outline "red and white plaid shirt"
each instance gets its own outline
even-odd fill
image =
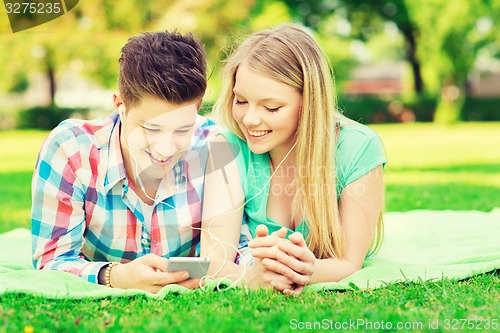
[[[41,149],[35,169],[32,183],[33,203],[31,217],[33,262],[36,269],[53,269],[72,273],[97,284],[99,269],[111,261],[126,262],[150,253],[166,257],[199,255],[200,231],[192,229],[201,225],[204,172],[207,161],[207,139],[218,132],[213,122],[198,115],[190,148],[177,163],[171,172],[175,180],[176,194],[168,196],[160,187],[154,206],[148,207],[141,201],[130,186],[126,174],[119,139],[120,120],[117,113],[113,112],[108,118],[92,121],[66,120],[51,132]]]

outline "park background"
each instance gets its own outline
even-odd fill
[[[421,209],[490,211],[500,204],[500,1],[459,0],[455,1],[437,0],[352,1],[338,0],[240,0],[143,0],[81,1],[68,13],[48,23],[16,33],[12,32],[6,12],[0,7],[0,190],[0,232],[29,227],[31,176],[37,153],[49,130],[66,117],[91,118],[105,116],[112,111],[112,93],[116,89],[120,49],[129,37],[143,31],[171,29],[195,32],[208,50],[209,85],[202,112],[209,112],[220,88],[218,72],[232,45],[254,31],[286,22],[296,22],[306,26],[326,51],[335,73],[339,108],[349,117],[374,128],[383,140],[389,162],[386,168],[386,204],[388,212],[404,212]],[[342,293],[306,293],[297,299],[265,291],[245,293],[241,290],[204,294],[169,295],[163,300],[152,300],[146,297],[108,298],[97,300],[62,301],[15,293],[0,294],[0,332],[23,331],[161,331],[254,332],[258,331],[283,332],[290,330],[290,319],[313,321],[327,318],[343,321],[353,320],[423,322],[456,318],[496,319],[500,310],[500,280],[498,272],[460,281],[452,280],[403,282],[375,290],[358,290]],[[430,331],[425,327],[411,331]]]
[[[16,33],[11,32],[6,12],[0,10],[0,99],[0,128],[29,127],[53,128],[60,120],[70,116],[88,117],[109,113],[112,108],[110,93],[116,89],[120,49],[130,36],[149,30],[177,29],[182,32],[191,31],[200,37],[207,51],[210,77],[204,110],[208,110],[215,99],[220,86],[218,73],[222,62],[233,44],[253,31],[292,21],[307,26],[325,50],[333,67],[339,95],[339,107],[350,117],[365,123],[374,123],[419,121],[447,123],[459,120],[467,121],[500,120],[500,0],[449,1],[441,0],[350,1],[340,0],[244,0],[240,1],[212,0],[172,1],[132,0],[104,1],[82,1],[66,14],[50,22]]]

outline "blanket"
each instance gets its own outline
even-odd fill
[[[330,290],[375,289],[392,283],[418,281],[430,281],[444,279],[462,279],[500,269],[500,207],[490,212],[470,211],[439,211],[421,210],[406,212],[390,212],[385,215],[385,233],[383,245],[376,255],[366,260],[361,270],[338,282],[316,284],[305,287],[311,291]],[[16,229],[0,235],[0,293],[23,293],[50,298],[60,298],[71,299],[142,295],[157,298],[164,298],[167,294],[190,292],[186,288],[176,285],[165,286],[158,294],[153,294],[139,290],[122,290],[89,283],[78,277],[68,273],[53,271],[38,271],[33,269],[31,258],[31,246],[30,231],[26,229]],[[220,286],[225,287],[230,286],[230,281],[208,281],[205,290],[218,290]]]

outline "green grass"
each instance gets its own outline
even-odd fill
[[[388,159],[386,171],[386,203],[388,211],[404,211],[416,209],[432,209],[477,210],[488,211],[500,205],[500,123],[464,123],[447,126],[438,126],[431,124],[417,123],[419,124],[393,124],[372,126],[381,136],[385,146]]]
[[[48,132],[36,131],[0,131],[0,220],[0,232],[4,232],[15,228],[22,227],[29,228],[30,224],[31,190],[31,180],[33,168],[36,162],[38,152]]]
[[[433,283],[394,284],[374,291],[356,291],[341,293],[305,293],[299,297],[289,297],[267,291],[255,291],[246,295],[240,290],[204,294],[200,292],[181,295],[171,295],[163,300],[152,300],[144,297],[122,298],[113,298],[91,301],[49,300],[32,296],[8,294],[0,297],[0,332],[18,332],[31,325],[38,332],[122,332],[126,331],[149,332],[287,332],[301,324],[320,322],[346,323],[364,320],[352,332],[381,331],[392,332],[396,330],[369,330],[369,325],[392,325],[395,329],[398,322],[414,325],[412,329],[398,331],[427,332],[429,323],[439,323],[439,329],[431,332],[452,332],[445,329],[446,320],[459,319],[469,319],[478,326],[480,320],[497,318],[500,311],[500,279],[498,275],[486,274],[461,282],[444,280]]]
[[[114,298],[91,301],[50,300],[26,295],[6,294],[0,296],[0,332],[15,332],[30,331],[33,327],[35,332],[64,332],[68,331],[101,332],[143,331],[148,332],[288,332],[299,324],[315,324],[346,323],[367,320],[351,331],[374,331],[395,332],[397,322],[408,322],[415,327],[398,332],[436,332],[467,331],[467,324],[479,326],[482,319],[481,331],[500,331],[484,329],[486,319],[500,321],[500,273],[479,275],[461,282],[447,280],[389,285],[378,290],[325,293],[306,293],[299,297],[289,297],[266,291],[256,291],[246,294],[240,290],[204,294],[200,292],[181,295],[169,295],[163,300],[152,300],[144,297]],[[383,138],[389,162],[386,169],[386,205],[388,211],[406,211],[416,209],[445,209],[489,211],[500,204],[500,123],[465,123],[442,127],[429,124],[383,125],[372,126]],[[0,233],[18,227],[29,227],[30,193],[31,171],[39,148],[47,133],[32,131],[0,132]],[[429,321],[434,325],[439,324],[438,329],[429,329]],[[455,329],[447,328],[446,324],[455,324]],[[322,331],[330,331],[325,325]]]

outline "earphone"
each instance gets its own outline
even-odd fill
[[[117,111],[120,117],[123,118],[125,114],[125,106],[124,104],[120,104],[118,107]]]

